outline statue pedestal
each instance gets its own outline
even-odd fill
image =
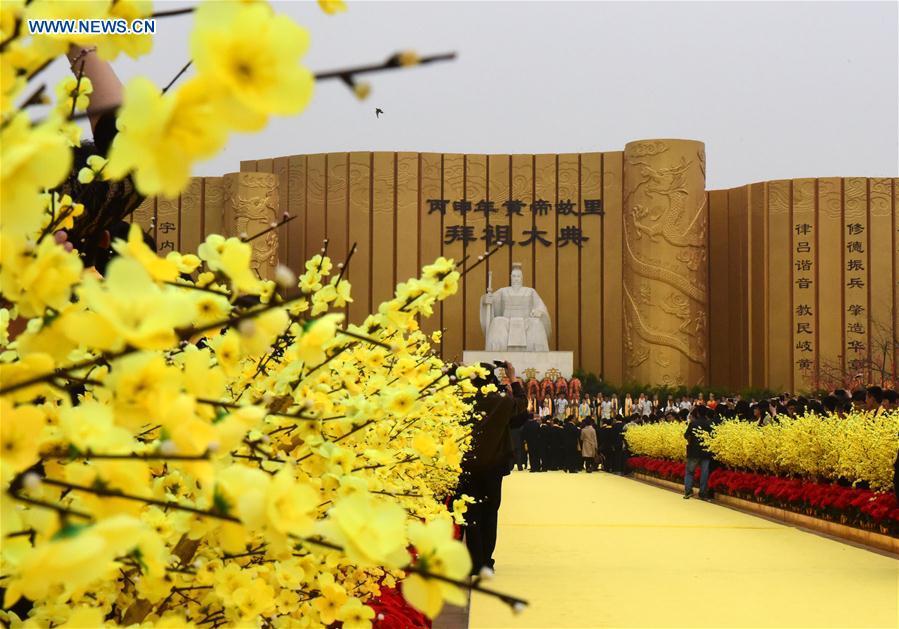
[[[564,378],[569,379],[573,376],[573,352],[567,351],[530,352],[513,351],[499,352],[464,350],[463,355],[463,363],[468,364],[483,362],[491,363],[498,360],[510,362],[514,367],[518,376],[524,378],[524,371],[529,368],[536,369],[538,380],[543,378],[549,370],[554,368],[558,370]]]

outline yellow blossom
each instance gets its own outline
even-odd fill
[[[332,15],[346,11],[346,4],[344,0],[318,0],[320,8],[327,14]]]
[[[210,156],[223,145],[226,137],[226,129],[215,114],[215,104],[208,85],[196,79],[187,82],[173,92],[163,95],[158,88],[146,79],[139,77],[126,84],[122,107],[117,118],[119,131],[113,142],[105,172],[110,178],[119,179],[133,171],[137,188],[144,194],[162,194],[173,198],[187,185],[192,161]]]
[[[73,287],[80,278],[83,266],[77,254],[68,252],[51,238],[44,238],[36,248],[23,240],[1,233],[0,238],[0,265],[4,269],[0,279],[0,290],[5,298],[16,304],[22,316],[42,316],[48,307],[60,311],[69,303]]]
[[[49,124],[32,127],[25,113],[18,113],[0,131],[0,205],[4,209],[0,214],[0,229],[4,234],[26,236],[36,233],[42,224],[44,204],[40,192],[47,188],[52,188],[61,182],[71,167],[72,159],[71,151],[62,137],[53,131]]]
[[[363,565],[378,564],[394,567],[401,567],[409,557],[405,550],[406,538],[404,529],[405,513],[399,505],[378,500],[370,496],[355,493],[340,500],[328,513],[328,521],[322,526],[325,534],[342,546],[349,557]]]
[[[311,98],[313,83],[312,74],[299,64],[299,60],[306,52],[309,40],[307,32],[285,16],[273,13],[270,7],[255,3],[229,3],[213,2],[202,4],[196,12],[195,25],[190,41],[191,56],[199,73],[212,79],[225,90],[221,97],[225,104],[229,122],[240,128],[259,128],[267,115],[296,113],[305,108]]]
[[[409,526],[409,541],[415,548],[418,555],[416,566],[425,573],[437,575],[460,581],[466,578],[471,569],[470,555],[464,545],[453,537],[453,526],[449,519],[441,517],[425,524],[413,521]],[[458,587],[437,579],[431,579],[419,574],[409,574],[403,584],[403,595],[409,602],[432,618],[436,617],[442,607],[444,600],[460,605],[466,605],[466,596]]]
[[[37,437],[44,422],[44,414],[37,408],[30,406],[14,407],[5,399],[0,399],[0,463],[4,467],[16,472],[26,469],[37,462],[39,443]]]
[[[90,95],[93,91],[93,87],[90,79],[83,75],[80,80],[74,76],[70,76],[65,78],[57,84],[56,88],[57,98],[57,106],[63,115],[67,116],[73,111],[78,111],[85,110],[89,103]]]

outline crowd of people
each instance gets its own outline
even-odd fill
[[[658,395],[649,396],[642,393],[635,397],[628,393],[619,398],[618,394],[604,395],[600,393],[594,396],[587,394],[580,400],[571,400],[564,396],[546,397],[541,400],[531,397],[528,401],[528,410],[542,421],[559,421],[563,423],[571,417],[576,424],[590,418],[601,420],[619,418],[624,422],[685,421],[695,407],[705,407],[716,415],[766,423],[781,415],[796,416],[811,412],[819,414],[840,414],[856,410],[871,410],[880,412],[899,408],[899,394],[896,390],[872,386],[850,392],[841,388],[819,398],[787,394],[762,400],[744,399],[739,395],[717,399],[714,393],[699,393],[696,397],[682,396],[678,399],[670,395],[663,402]]]
[[[532,472],[559,471],[574,472],[600,470],[618,474],[626,473],[627,445],[624,435],[631,425],[667,421],[687,421],[687,460],[696,462],[690,467],[685,484],[692,490],[692,472],[697,466],[701,469],[700,497],[705,497],[709,454],[701,444],[699,432],[710,431],[715,424],[726,418],[733,418],[765,425],[780,417],[796,417],[811,412],[821,415],[839,415],[860,410],[877,414],[899,408],[899,397],[895,390],[872,386],[851,392],[840,389],[818,398],[786,394],[763,400],[744,400],[739,395],[718,399],[712,392],[707,397],[700,393],[694,398],[683,395],[679,400],[669,395],[663,404],[657,395],[651,398],[641,393],[635,399],[629,392],[620,399],[617,394],[592,396],[588,394],[578,401],[561,397],[528,400],[529,418],[522,427],[511,430],[514,449],[513,466],[520,470],[528,469]]]

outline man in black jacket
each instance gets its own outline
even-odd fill
[[[542,461],[541,461],[543,445],[541,440],[540,423],[534,415],[531,415],[522,429],[522,434],[527,450],[527,456],[529,463],[530,472],[539,472],[542,468]]]
[[[709,467],[711,459],[711,454],[707,448],[701,441],[702,435],[711,433],[712,425],[708,417],[708,409],[704,406],[695,406],[691,414],[691,418],[684,435],[687,441],[686,455],[685,488],[684,498],[689,499],[692,495],[695,469],[697,465],[701,468],[699,497],[703,500],[708,500],[708,485]]]
[[[494,365],[482,364],[489,372],[488,377],[472,380],[473,384],[479,388],[491,384],[495,384],[500,391],[486,394],[478,393],[475,398],[473,414],[475,419],[472,431],[472,447],[462,460],[462,474],[458,491],[475,499],[466,512],[465,540],[472,560],[472,575],[478,574],[485,568],[494,569],[493,554],[496,542],[502,480],[512,469],[513,447],[510,429],[522,427],[528,418],[526,393],[522,384],[515,376],[513,367],[507,363],[505,369],[510,382],[508,390],[500,383],[493,372]]]

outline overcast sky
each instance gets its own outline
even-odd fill
[[[853,2],[348,2],[348,12],[328,17],[312,2],[273,2],[311,31],[312,46],[306,60],[313,71],[380,61],[399,49],[413,49],[423,54],[458,51],[458,61],[369,76],[374,90],[368,100],[360,103],[340,82],[320,83],[311,106],[301,116],[273,120],[261,134],[233,136],[224,154],[198,166],[197,174],[218,175],[239,169],[239,160],[318,152],[358,150],[397,150],[479,153],[553,153],[621,149],[631,139],[678,137],[706,142],[708,188],[729,187],[762,180],[811,176],[899,176],[899,13],[896,2]],[[124,79],[142,72],[164,85],[188,58],[187,37],[191,16],[161,20],[153,53],[137,61],[123,60],[116,67]],[[164,3],[168,9],[193,3]],[[385,110],[376,120],[374,107]]]

